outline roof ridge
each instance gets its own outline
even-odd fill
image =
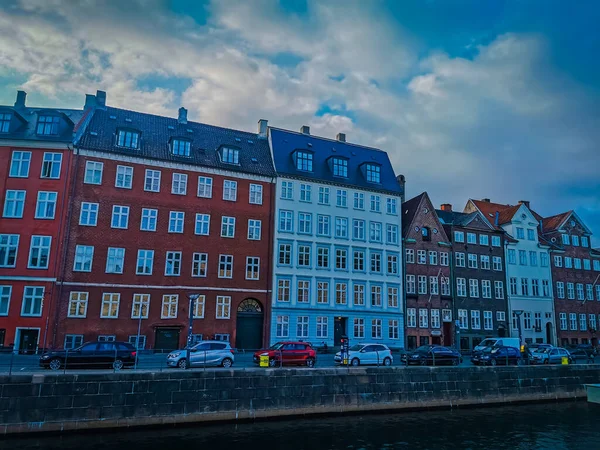
[[[334,142],[340,144],[362,148],[377,151],[382,153],[389,154],[387,152],[379,148],[343,141],[340,141],[336,139],[311,134],[307,134],[292,130],[288,130],[283,128],[269,126],[269,129],[290,133],[302,136],[309,137]]]

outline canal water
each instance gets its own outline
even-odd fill
[[[33,438],[12,438],[0,440],[0,450],[25,450],[41,449],[48,450],[132,450],[136,449],[149,450],[296,450],[429,449],[433,450],[452,449],[470,450],[495,449],[600,450],[600,406],[580,401],[574,402],[446,411],[418,412],[380,415],[348,416],[336,418],[298,419],[282,421],[188,427],[184,428],[165,428],[158,430],[122,430],[108,433],[82,434]]]

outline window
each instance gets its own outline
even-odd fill
[[[586,300],[594,300],[593,285],[591,284],[587,284],[586,287]]]
[[[187,191],[187,184],[188,178],[187,174],[173,173],[172,178],[172,194],[181,195],[186,195]]]
[[[448,266],[449,264],[449,256],[448,252],[440,252],[439,257],[440,255],[440,265],[443,266]]]
[[[527,239],[533,241],[535,240],[535,231],[532,229],[527,229]]]
[[[386,227],[386,242],[389,244],[393,245],[397,245],[398,243],[398,226],[394,224],[387,224]]]
[[[562,267],[563,265],[563,263],[562,256],[555,255],[554,258],[554,263],[555,267]]]
[[[600,300],[600,284],[596,284],[596,297],[599,302]]]
[[[388,308],[397,308],[399,305],[399,289],[396,287],[388,287],[387,291],[388,299]]]
[[[456,252],[455,255],[455,261],[456,267],[465,267],[465,254],[460,252]]]
[[[348,219],[343,217],[336,217],[335,220],[335,236],[336,238],[347,239],[348,237]]]
[[[254,204],[261,205],[263,204],[263,186],[258,184],[250,184],[249,201],[250,204]]]
[[[124,248],[117,248],[109,247],[108,250],[106,266],[106,273],[123,273],[124,262],[125,250]]]
[[[0,316],[7,316],[9,311],[10,302],[12,290],[12,286],[0,286]]]
[[[420,264],[426,264],[426,251],[424,250],[418,250],[417,253],[417,263]]]
[[[298,212],[298,234],[312,234],[312,213]]]
[[[329,268],[329,248],[327,247],[318,247],[317,250],[317,268],[325,269]]]
[[[382,257],[381,253],[375,252],[371,252],[370,257],[370,271],[373,273],[380,273],[382,272],[381,261]]]
[[[525,266],[527,265],[527,252],[524,250],[519,250],[519,264]]]
[[[481,328],[480,317],[480,311],[478,310],[471,310],[471,329],[475,330],[479,330]]]
[[[591,261],[588,259],[584,259],[583,262],[583,266],[584,270],[591,270]]]
[[[439,286],[438,277],[436,276],[430,276],[429,279],[430,293],[433,295],[438,295],[439,293]]]
[[[219,255],[219,269],[218,278],[232,278],[233,264],[233,255]]]
[[[132,335],[130,336],[129,337],[128,342],[133,345],[136,350],[141,351],[139,350],[144,350],[146,346],[146,336],[144,335]]]
[[[330,216],[322,215],[317,215],[317,235],[322,236],[330,236]]]
[[[398,256],[393,254],[388,254],[387,257],[387,273],[391,275],[398,275],[399,273],[399,265]]]
[[[382,305],[382,287],[380,286],[374,285],[376,286],[371,286],[371,306],[374,307],[381,307]]]
[[[567,282],[567,297],[572,300],[575,299],[575,288],[574,283],[570,282]]]
[[[127,229],[128,227],[129,207],[127,206],[114,205],[112,210],[111,227],[121,229]]]
[[[299,244],[298,247],[298,266],[305,267],[310,267],[311,263],[311,246],[309,245],[305,245]]]
[[[310,301],[310,295],[309,297],[310,289],[310,281],[306,280],[298,280],[297,283],[297,302],[302,303],[309,303]]]
[[[549,255],[546,253],[540,253],[540,266],[543,267],[548,267],[549,265]]]
[[[481,255],[480,258],[481,269],[488,270],[490,269],[490,257],[487,255]]]
[[[204,235],[208,236],[210,232],[210,215],[197,213],[196,215],[195,228],[195,235]]]
[[[524,229],[520,227],[517,227],[516,230],[517,238],[519,239],[523,239],[525,238]]]
[[[12,177],[27,178],[29,174],[29,171],[31,159],[31,152],[21,151],[13,151],[12,154],[10,169],[9,173],[11,178]]]
[[[328,336],[328,318],[324,316],[317,316],[316,319],[316,337],[319,338],[327,338]]]
[[[291,284],[290,280],[286,279],[279,279],[278,282],[277,296],[277,300],[281,302],[289,302],[290,300],[290,294]]]
[[[571,235],[572,245],[575,246],[579,246],[579,236],[575,235],[573,235],[572,237]]]
[[[468,321],[468,314],[467,310],[461,309],[458,310],[458,315],[459,325],[461,329],[467,329],[469,328]]]
[[[467,233],[467,243],[470,244],[476,244],[477,242],[477,235],[474,233]]]
[[[321,204],[325,205],[329,205],[330,201],[330,188],[328,187],[324,187],[320,186],[318,190],[318,203]]]
[[[289,337],[289,316],[277,316],[276,321],[276,337],[281,338],[285,338]]]
[[[472,298],[478,298],[479,296],[479,283],[477,279],[469,279],[469,296]]]
[[[536,267],[537,265],[537,252],[535,251],[531,251],[529,252],[530,260],[530,264],[532,267]]]
[[[131,318],[136,319],[146,319],[148,318],[150,298],[150,294],[134,294],[133,297]]]
[[[279,232],[293,232],[293,211],[281,210],[279,212]]]
[[[260,261],[260,257],[246,257],[246,280],[259,280]]]
[[[363,220],[357,219],[353,219],[353,239],[356,240],[365,240],[365,221]]]
[[[339,305],[346,305],[347,303],[347,284],[344,282],[336,282],[335,287],[335,296],[336,304]]]
[[[198,179],[198,187],[197,196],[201,198],[212,198],[213,179],[209,177],[199,176]]]
[[[441,295],[444,296],[449,296],[451,295],[450,288],[450,278],[448,277],[441,277]]]
[[[42,167],[41,178],[58,179],[60,178],[61,165],[62,161],[62,153],[44,153]]]
[[[576,287],[577,289],[577,299],[582,301],[585,300],[584,291],[584,285],[581,283],[577,283]]]
[[[73,271],[84,272],[91,272],[94,251],[94,247],[92,246],[77,245],[75,251]]]
[[[542,280],[542,294],[544,297],[548,297],[550,295],[549,290],[549,281],[547,280]]]
[[[180,156],[189,157],[191,152],[191,142],[187,140],[179,139],[173,139],[171,143],[171,148],[172,154],[176,156]]]
[[[573,263],[572,262],[572,258],[570,257],[565,257],[564,260],[564,267],[567,268],[572,268]]]
[[[181,272],[181,264],[182,252],[168,251],[166,252],[165,271],[165,276],[179,276]]]
[[[283,181],[282,184],[281,198],[284,199],[292,200],[293,198],[293,182],[289,181]]]
[[[505,322],[506,320],[505,312],[503,311],[497,311],[496,314],[496,320],[499,322]]]
[[[8,113],[0,113],[0,133],[8,133],[10,130],[10,124],[11,122],[12,114]]]
[[[501,245],[501,240],[500,236],[492,236],[491,242],[492,240],[492,246],[495,247],[500,247]]]
[[[58,126],[60,122],[60,117],[56,116],[49,116],[39,115],[37,123],[36,134],[41,135],[58,135]]]
[[[101,311],[100,316],[102,318],[118,318],[119,309],[120,301],[120,293],[104,293],[102,297]]]
[[[154,250],[148,250],[140,249],[137,254],[136,275],[151,275],[153,271]]]
[[[297,170],[312,172],[313,168],[313,154],[309,152],[297,151],[295,152],[296,158],[296,166]]]
[[[371,333],[373,339],[381,339],[382,337],[382,320],[380,319],[374,319],[371,321],[372,327]]]
[[[489,244],[489,236],[484,234],[480,234],[479,237],[479,244],[483,246],[488,246]]]
[[[564,282],[561,282],[557,281],[556,284],[556,289],[557,297],[561,299],[564,299],[565,297],[565,291]]]
[[[411,328],[415,328],[416,326],[416,308],[407,308],[407,327]]]
[[[339,207],[347,207],[347,191],[345,190],[338,189],[336,192],[336,206]]]
[[[228,147],[223,147],[221,150],[221,156],[222,162],[230,164],[233,164],[238,165],[239,163],[239,150],[237,149],[232,148]]]
[[[579,315],[580,321],[580,331],[587,331],[587,318],[586,314],[581,314]]]
[[[364,339],[365,335],[365,323],[364,319],[360,318],[356,318],[353,320],[353,324],[354,338]]]
[[[364,251],[360,250],[355,250],[353,254],[353,263],[354,271],[359,272],[364,272],[365,270],[365,255]]]
[[[482,298],[492,298],[491,287],[491,281],[489,280],[482,280],[481,282]]]
[[[379,165],[373,164],[366,164],[366,178],[368,182],[376,183],[380,183],[381,181],[381,168]]]
[[[227,201],[231,201],[235,202],[237,199],[237,182],[235,181],[228,180],[224,180],[223,195],[223,200]]]
[[[569,235],[565,234],[562,234],[562,244],[565,245],[570,245],[570,239]]]
[[[70,294],[68,310],[68,317],[73,318],[85,318],[87,314],[88,298],[89,292],[71,292]]]
[[[249,219],[248,222],[248,240],[260,240],[261,238],[261,220]]]
[[[538,297],[540,293],[539,284],[539,280],[537,279],[532,279],[532,295]]]
[[[466,279],[464,278],[458,278],[456,279],[457,283],[457,296],[463,297],[467,297],[466,286]]]
[[[206,253],[193,253],[192,266],[192,277],[207,277],[207,272],[208,254]]]
[[[335,268],[338,270],[347,270],[347,250],[345,249],[336,249],[335,253],[336,255],[336,264]]]
[[[317,284],[317,303],[320,304],[329,304],[329,282],[325,281],[318,281]]]
[[[353,285],[353,304],[356,306],[365,306],[365,285],[363,284],[357,284],[359,283]]]
[[[575,313],[571,313],[569,314],[570,330],[575,331],[577,331],[577,314]]]
[[[217,300],[216,304],[217,308],[216,311],[216,319],[230,319],[231,296],[217,296]]]
[[[589,317],[589,325],[590,329],[597,330],[596,325],[596,315],[594,314],[589,314],[588,319]]]
[[[354,209],[360,210],[364,210],[365,194],[359,192],[355,192],[354,195]]]
[[[414,249],[406,249],[405,252],[406,259],[406,263],[414,263],[415,261],[415,256]]]
[[[503,282],[501,281],[494,281],[495,297],[497,299],[503,299],[504,297],[504,293]]]
[[[382,242],[382,224],[379,222],[369,222],[370,240],[372,242]]]
[[[157,170],[146,169],[145,173],[145,177],[144,190],[150,192],[159,192],[160,188],[161,172]]]
[[[600,271],[600,260],[594,260],[593,263],[593,267],[595,271]]]
[[[119,188],[130,189],[132,188],[133,171],[133,167],[127,166],[117,165],[116,175],[115,182],[115,187]]]
[[[441,327],[440,318],[440,310],[438,309],[432,309],[431,312],[431,328],[438,329]]]
[[[33,235],[31,238],[31,243],[29,257],[28,268],[42,269],[46,269],[48,268],[51,243],[52,238],[49,236],[39,236]]]
[[[485,311],[483,312],[484,322],[484,330],[493,330],[493,320],[492,311]]]
[[[184,227],[184,220],[185,212],[171,211],[169,218],[169,224],[168,233],[183,233]]]
[[[423,275],[419,275],[418,278],[418,293],[421,294],[427,294],[427,276]]]
[[[301,184],[300,187],[300,201],[305,202],[311,202],[311,198],[312,190],[310,185],[305,184]]]
[[[416,293],[415,275],[406,274],[406,293],[408,294],[412,294]]]
[[[497,256],[494,256],[493,259],[493,270],[496,271],[502,271],[502,261],[501,257]]]
[[[373,212],[380,212],[380,207],[381,199],[379,195],[371,195],[370,198],[370,211]]]
[[[566,313],[560,313],[559,315],[560,325],[560,329],[564,331],[568,329],[567,324],[567,317]]]
[[[140,225],[140,231],[156,231],[158,210],[156,209],[151,209],[143,208],[142,213]]]
[[[136,131],[130,130],[118,130],[117,135],[117,146],[126,148],[135,149],[139,149],[139,141],[140,133]]]
[[[521,278],[521,295],[526,296],[530,295],[529,294],[529,283],[527,278]]]
[[[429,328],[428,311],[429,310],[421,308],[423,309],[419,309],[419,328]]]
[[[346,159],[340,158],[336,158],[334,157],[332,161],[333,175],[336,176],[347,178],[348,176],[348,162]]]
[[[399,321],[394,319],[392,320],[388,320],[388,335],[389,339],[399,339]]]
[[[26,196],[26,190],[7,190],[6,193],[3,213],[3,217],[8,218],[22,218],[24,210],[24,204]]]
[[[222,217],[221,230],[221,237],[228,238],[233,238],[235,235],[235,217],[230,217],[224,216]]]
[[[66,334],[65,336],[64,345],[64,349],[67,350],[71,350],[79,347],[83,344],[83,340],[84,336],[82,335]]]
[[[178,306],[178,295],[173,295],[167,294],[162,297],[161,319],[173,319],[177,318]]]
[[[475,268],[475,270],[478,266],[477,255],[475,254],[468,254],[468,267],[471,268]],[[488,260],[488,264],[489,266],[489,262]]]
[[[387,214],[396,215],[397,215],[397,199],[393,198],[387,198],[386,203],[386,210]]]
[[[39,191],[38,194],[36,209],[35,218],[40,219],[54,219],[55,215],[56,206],[57,198],[57,192],[49,192]]]
[[[101,162],[87,161],[86,166],[84,178],[84,184],[92,184],[99,185],[102,183],[103,165]]]
[[[517,292],[517,279],[516,277],[512,277],[509,279],[510,291],[510,295],[518,295]]]

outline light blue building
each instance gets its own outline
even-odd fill
[[[310,135],[309,127],[302,127],[300,133],[269,127],[269,140],[277,174],[274,216],[275,223],[273,252],[273,288],[270,339],[271,343],[283,340],[302,340],[316,345],[338,346],[342,335],[349,336],[351,344],[361,342],[379,342],[394,348],[404,347],[403,287],[403,261],[401,247],[401,209],[404,193],[403,177],[396,177],[387,154],[383,151],[345,142],[345,135],[340,133],[335,140]]]

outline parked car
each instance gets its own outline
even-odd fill
[[[190,367],[199,366],[220,366],[228,368],[234,364],[235,358],[233,350],[228,342],[218,341],[203,341],[190,348]],[[187,349],[173,351],[167,355],[167,367],[177,367],[183,369],[187,368],[188,363],[187,358]]]
[[[518,338],[506,338],[487,338],[482,341],[473,349],[472,353],[472,357],[480,357],[484,352],[489,350],[495,347],[512,347],[520,351],[520,343]]]
[[[460,353],[452,348],[432,345],[426,345],[418,348],[412,352],[407,353],[404,359],[404,363],[407,365],[458,365],[462,362],[462,357]]]
[[[541,349],[553,348],[554,346],[550,344],[540,343],[531,343],[533,344],[528,344],[527,346],[532,353],[536,351],[543,350]]]
[[[253,360],[256,365],[260,364],[260,356],[269,356],[269,367],[277,367],[287,365],[301,365],[309,367],[314,367],[317,360],[317,356],[316,352],[310,344],[305,342],[279,342],[266,349],[260,350],[254,353]]]
[[[583,360],[587,362],[591,360],[593,361],[596,355],[593,348],[590,345],[586,346],[580,345],[573,349],[569,350],[571,356],[574,361]]]
[[[531,364],[561,364],[563,356],[567,358],[569,363],[571,363],[574,361],[569,352],[569,351],[563,348],[555,347],[551,348],[544,348],[540,350],[536,351],[531,354],[530,361]]]
[[[53,370],[59,370],[65,368],[95,369],[104,368],[111,368],[115,370],[134,366],[136,358],[136,350],[133,345],[127,342],[90,342],[84,344],[76,349],[51,351],[42,354],[39,361],[40,367]]]
[[[471,362],[476,365],[490,365],[494,366],[499,365],[517,365],[520,363],[521,357],[520,351],[513,347],[501,346],[499,347],[493,347],[476,355],[472,356]]]
[[[393,362],[393,358],[390,348],[382,344],[364,343],[366,344],[356,344],[349,348],[347,362],[347,364],[354,366],[365,365],[376,365],[391,366]],[[334,361],[339,364],[346,364],[342,359],[341,351],[334,355]]]

